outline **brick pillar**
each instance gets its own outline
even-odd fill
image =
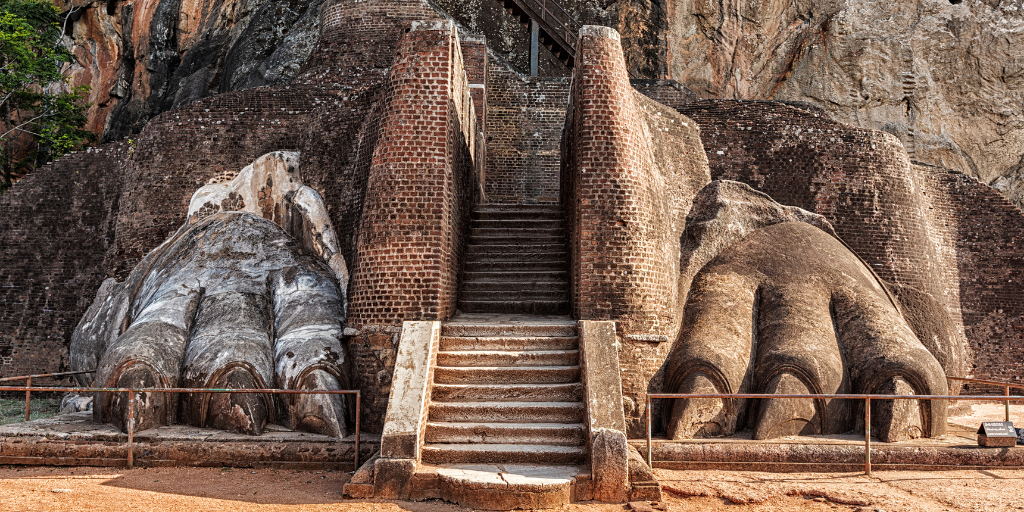
[[[350,298],[349,325],[358,329],[370,325],[398,326],[405,320],[442,320],[454,311],[459,255],[471,197],[475,119],[461,63],[461,53],[454,25],[448,21],[412,22],[398,48],[382,100],[384,106],[381,139],[374,152],[368,180]]]

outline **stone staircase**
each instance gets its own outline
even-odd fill
[[[563,208],[559,205],[506,205],[484,204],[474,208],[470,229],[458,305],[459,310],[466,313],[496,313],[569,314],[569,304],[567,244]]]
[[[422,454],[423,474],[419,479],[436,481],[438,497],[472,507],[498,499],[520,507],[539,508],[562,505],[579,495],[578,482],[589,481],[589,470],[583,466],[588,460],[579,346],[576,322],[564,317],[468,314],[442,325]],[[510,482],[528,477],[527,494],[517,493]],[[494,486],[487,486],[488,479],[494,479]]]

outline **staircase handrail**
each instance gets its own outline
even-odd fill
[[[565,44],[559,44],[568,52],[570,56],[574,57],[578,46],[578,34],[583,25],[576,20],[555,0],[513,0],[529,17],[540,24],[550,36],[561,40]]]

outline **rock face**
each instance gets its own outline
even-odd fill
[[[89,129],[103,134],[103,140],[115,140],[139,131],[156,114],[214,94],[258,86],[289,83],[299,72],[319,40],[318,18],[323,0],[55,0],[55,4],[69,15],[69,40],[80,63],[71,70],[73,84],[92,86]]]
[[[901,139],[912,160],[959,170],[999,189],[1019,206],[1024,204],[1024,12],[1017,0],[913,0],[898,2],[875,0],[785,0],[745,1],[671,0],[670,5],[670,75],[704,98],[797,100],[821,106],[837,121],[892,133]]]

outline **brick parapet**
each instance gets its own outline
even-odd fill
[[[577,56],[562,147],[561,193],[566,210],[570,244],[571,282],[574,316],[582,320],[614,320],[617,325],[624,402],[631,435],[639,435],[647,389],[661,380],[661,367],[679,328],[682,296],[679,289],[680,238],[693,197],[711,178],[696,122],[632,90],[618,37],[612,29],[585,26]]]
[[[484,190],[488,203],[557,203],[560,199],[559,185],[560,143],[569,95],[569,78],[524,77],[513,70],[511,66],[492,53],[488,61],[486,102],[487,106],[486,130],[487,148]]]
[[[449,22],[414,22],[403,38],[382,97],[382,135],[372,157],[350,294],[349,325],[358,328],[367,325],[399,326],[405,320],[443,320],[455,311],[458,269],[473,191],[473,154],[476,130],[474,109],[462,63],[461,51],[454,26]]]

